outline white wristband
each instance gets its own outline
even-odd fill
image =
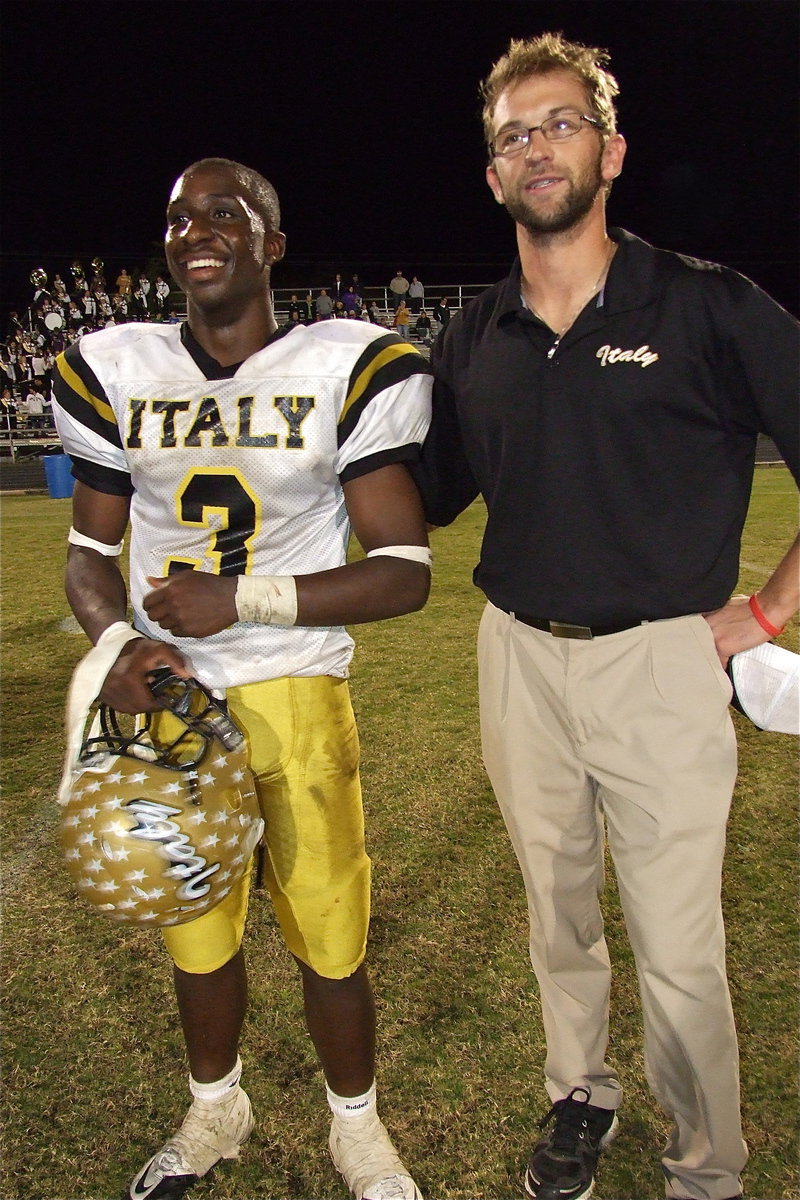
[[[122,620],[113,623],[105,629],[94,646],[104,648],[110,645],[116,645],[121,649],[127,642],[136,638],[143,638],[145,635],[135,629],[128,623]]]
[[[297,620],[297,591],[294,576],[254,576],[240,575],[237,579],[237,586],[235,600],[238,618],[240,622],[289,626],[295,625]]]
[[[68,542],[73,545],[94,549],[96,551],[105,556],[112,557],[117,557],[122,552],[124,541],[120,541],[117,545],[112,545],[100,542],[83,534],[76,530],[71,525],[68,535]]]
[[[73,771],[77,768],[86,720],[90,709],[101,690],[106,677],[123,647],[128,641],[145,636],[122,620],[113,623],[104,630],[97,642],[84,657],[74,671],[67,698],[66,726],[67,749],[58,798],[59,804],[64,805],[68,802]]]
[[[432,569],[432,553],[429,547],[418,545],[396,545],[379,547],[368,552],[367,557],[386,556],[402,558],[420,563]]]

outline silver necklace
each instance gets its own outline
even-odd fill
[[[574,310],[565,324],[556,334],[555,339],[547,354],[548,361],[552,359],[556,352],[564,335],[572,326],[580,313],[592,297],[596,295],[600,290],[610,267],[611,261],[616,250],[616,243],[611,241],[602,269],[599,276],[589,292]],[[530,312],[545,324],[548,324],[537,311],[531,307]]]

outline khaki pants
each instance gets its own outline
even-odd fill
[[[644,1017],[646,1073],[651,1090],[675,1124],[662,1160],[669,1195],[714,1200],[736,1195],[748,1151],[741,1135],[737,1043],[726,977],[720,893],[726,822],[736,774],[736,746],[728,709],[731,688],[718,660],[709,626],[700,615],[658,622],[587,641],[564,639],[533,629],[489,604],[482,619],[478,646],[483,757],[524,876],[530,916],[530,953],[540,990],[547,1046],[546,1081],[551,1100],[563,1098],[574,1086],[589,1086],[592,1104],[615,1109],[621,1100],[621,1086],[606,1060],[610,971],[599,900],[603,879],[603,826],[607,831],[629,938],[635,955]]]

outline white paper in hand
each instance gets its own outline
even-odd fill
[[[800,734],[800,655],[768,642],[730,657],[728,669],[734,688],[733,704],[758,727],[766,731]]]

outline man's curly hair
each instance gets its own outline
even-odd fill
[[[569,41],[559,32],[545,34],[529,40],[512,40],[507,51],[493,66],[489,74],[480,86],[480,94],[484,102],[482,117],[486,141],[489,146],[494,136],[493,123],[494,111],[501,93],[532,76],[545,74],[557,70],[567,70],[579,79],[587,93],[588,115],[595,116],[602,126],[602,133],[606,136],[616,132],[616,112],[613,99],[620,93],[616,78],[606,69],[610,57],[606,50]]]

